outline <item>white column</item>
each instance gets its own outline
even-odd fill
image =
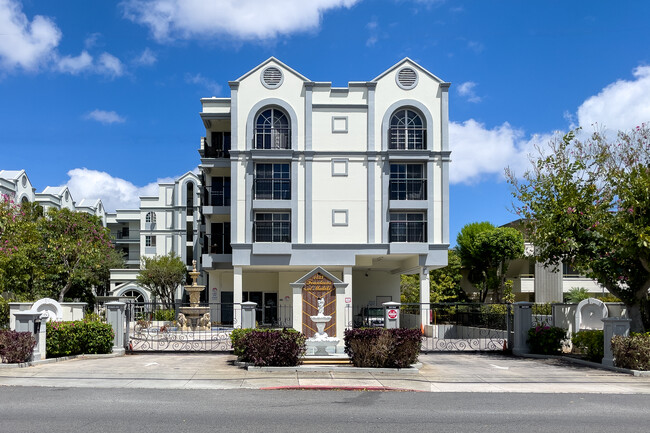
[[[243,297],[243,292],[242,267],[233,267],[233,310],[234,328],[241,328],[242,324],[241,305]]]
[[[352,267],[343,267],[343,276],[342,281],[347,284],[341,292],[337,291],[337,337],[343,341],[344,334],[344,330],[352,327]]]
[[[430,324],[430,286],[429,267],[422,267],[420,270],[420,307],[421,325],[423,329]]]
[[[302,332],[303,317],[302,310],[302,285],[299,284],[295,285],[292,284],[292,299],[293,319],[292,317],[293,328],[298,331]]]

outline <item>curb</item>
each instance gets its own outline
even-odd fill
[[[305,390],[309,391],[313,390],[322,391],[368,391],[391,392],[425,392],[423,391],[400,388],[396,388],[381,386],[309,386],[301,386],[285,386],[263,387],[258,389],[263,390]]]
[[[403,374],[407,375],[418,374],[422,366],[422,363],[416,363],[407,368],[400,369],[396,368],[368,368],[348,366],[322,365],[297,366],[287,367],[256,367],[251,365],[243,366],[245,368],[249,371],[274,372],[346,372],[369,373],[382,373]]]
[[[556,359],[593,368],[628,374],[638,377],[650,377],[650,371],[635,370],[612,366],[609,366],[594,362],[584,360],[576,358],[558,355],[548,355],[532,354],[519,354],[518,356],[525,358],[540,359]]]
[[[114,353],[104,354],[84,354],[62,357],[31,361],[20,363],[0,363],[0,369],[22,368],[39,365],[48,364],[71,360],[78,359],[92,359],[111,358],[123,356],[125,355],[124,350],[120,351],[112,352]]]

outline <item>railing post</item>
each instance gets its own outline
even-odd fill
[[[242,329],[250,329],[255,328],[255,310],[258,303],[249,301],[247,302],[242,302],[241,306],[242,308]]]
[[[614,366],[615,357],[614,358],[611,346],[611,341],[614,336],[629,336],[631,320],[619,317],[615,317],[611,318],[600,319],[604,322],[604,356],[601,363],[606,366]]]
[[[529,330],[532,326],[532,307],[533,303],[527,302],[518,302],[514,304],[514,333],[513,354],[520,355],[530,353],[530,349],[527,340]]]
[[[396,329],[400,327],[400,308],[401,304],[396,302],[387,302],[382,304],[384,308],[384,329]]]
[[[125,318],[125,308],[126,304],[122,302],[113,301],[105,304],[107,311],[107,321],[113,329],[114,335],[113,353],[117,353],[124,354],[125,350],[124,346],[125,344],[125,324],[124,326]]]

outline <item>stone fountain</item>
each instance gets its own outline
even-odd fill
[[[331,355],[325,350],[329,347],[336,346],[340,339],[333,337],[329,337],[327,333],[324,330],[326,324],[331,321],[332,316],[324,316],[324,298],[319,298],[317,302],[318,310],[318,314],[315,316],[310,316],[310,319],[316,324],[317,332],[313,337],[307,339],[306,343],[308,347],[315,347],[315,356],[327,356]]]
[[[192,285],[184,285],[185,291],[189,294],[190,306],[186,307],[180,307],[181,312],[178,316],[178,326],[180,330],[186,331],[190,330],[195,331],[209,331],[211,328],[210,313],[209,314],[210,306],[199,306],[200,293],[205,289],[205,285],[197,285],[197,279],[200,274],[196,268],[196,260],[193,260],[193,270],[188,273],[192,279]]]

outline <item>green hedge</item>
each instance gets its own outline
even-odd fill
[[[106,354],[112,351],[114,335],[111,325],[95,321],[70,321],[66,322],[47,322],[46,345],[47,358],[51,358],[81,354]]]
[[[373,328],[347,329],[344,336],[345,352],[356,367],[395,368],[405,368],[416,362],[420,353],[422,336],[419,329],[393,329]]]
[[[571,339],[575,349],[584,356],[587,360],[601,363],[604,355],[604,334],[603,330],[581,330],[573,335]]]
[[[285,329],[280,330],[252,329],[234,330],[234,337],[231,332],[231,340],[235,353],[241,361],[251,363],[257,366],[293,366],[300,365],[306,350],[306,338],[304,334],[293,329]]]
[[[3,363],[18,363],[30,361],[33,351],[33,349],[36,344],[36,340],[31,332],[18,332],[11,330],[0,330],[0,357]]]
[[[530,328],[528,332],[528,342],[532,353],[541,354],[557,354],[561,352],[563,339],[566,339],[567,334],[567,330],[557,327],[543,325]]]
[[[618,336],[613,337],[612,342],[612,352],[615,359],[615,363],[618,367],[636,370],[650,370],[650,333],[640,334],[642,333],[635,333],[628,337]]]

